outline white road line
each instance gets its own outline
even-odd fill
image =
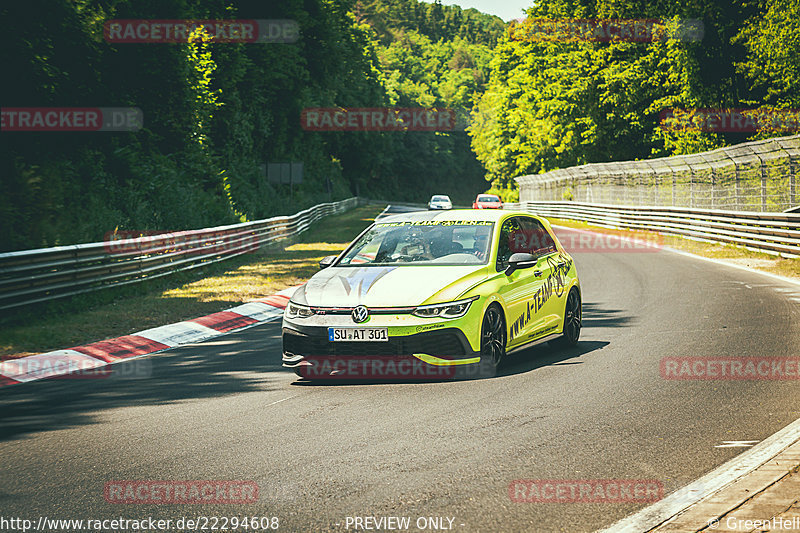
[[[701,256],[680,250],[667,247],[663,247],[662,250],[713,263],[738,269],[762,275],[787,283],[798,286],[800,286],[800,280],[796,280],[791,278],[771,273],[741,265],[731,263],[721,260]]]
[[[742,447],[751,447],[760,441],[754,440],[748,441],[723,441],[723,444],[717,445],[713,447],[717,448],[721,448]]]
[[[295,395],[270,403],[263,407],[268,407],[282,402],[292,398],[298,397],[300,395]]]
[[[387,210],[388,210],[392,207],[391,204],[388,204],[384,210],[376,216],[374,220],[376,221],[382,217],[383,217]]]
[[[598,532],[599,533],[626,532],[637,533],[649,530],[665,522],[699,501],[719,491],[736,480],[748,474],[800,439],[800,418],[781,430],[694,482],[676,491],[664,499],[633,514]],[[744,266],[706,257],[663,246],[663,250],[688,257],[761,275],[796,286],[800,286],[800,281],[790,278]],[[575,229],[562,226],[552,226],[568,229]],[[800,298],[789,298],[794,301],[800,301]],[[753,286],[744,284],[748,289]]]
[[[741,265],[736,264],[717,259],[700,256],[692,253],[667,247],[662,247],[661,250],[709,262],[742,270],[766,276],[785,283],[789,283],[796,286],[800,286],[800,280],[795,279],[771,273]],[[567,226],[553,225],[552,228],[560,228],[569,230],[596,233],[589,229],[582,229],[572,228]]]
[[[752,472],[800,439],[800,418],[758,444],[742,453],[696,481],[674,492],[662,500],[635,513],[598,532],[599,533],[618,533],[622,532],[639,533],[650,530],[665,522],[699,501],[718,492],[738,479]]]

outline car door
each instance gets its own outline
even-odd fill
[[[513,348],[529,341],[528,335],[534,326],[543,323],[540,312],[535,306],[536,294],[541,294],[544,283],[548,276],[549,263],[545,260],[540,260],[535,267],[516,270],[510,275],[506,276],[503,284],[498,291],[505,302],[506,318],[509,333],[508,337],[507,348]],[[535,234],[535,228],[528,217],[516,216],[505,220],[500,229],[497,244],[498,250],[496,266],[497,271],[501,273],[507,268],[510,256],[515,253],[530,253],[539,247],[538,238]]]
[[[531,269],[537,282],[531,285],[535,287],[530,301],[526,303],[524,327],[521,326],[519,335],[523,342],[530,342],[557,332],[562,325],[566,296],[565,286],[567,282],[565,272],[568,266],[565,259],[558,251],[553,238],[540,222],[532,217],[521,217],[520,225],[530,253],[538,259],[536,266]],[[532,318],[526,318],[529,311]]]

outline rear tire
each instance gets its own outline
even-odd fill
[[[579,292],[574,286],[570,291],[568,295],[565,307],[563,329],[563,335],[551,341],[551,345],[557,348],[568,348],[577,345],[582,325],[582,305]]]

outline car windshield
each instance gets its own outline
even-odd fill
[[[336,266],[352,266],[419,264],[451,265],[482,264],[487,262],[492,230],[494,223],[489,221],[412,221],[377,223],[356,241]]]
[[[480,202],[499,202],[499,198],[491,196],[482,196],[477,200]]]
[[[449,201],[449,197],[445,196],[435,196],[431,199],[434,201]]]

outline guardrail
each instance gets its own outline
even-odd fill
[[[356,197],[338,202],[320,204],[293,215],[219,227],[76,245],[0,253],[0,311],[32,304],[148,280],[226,260],[255,250],[266,244],[298,234],[320,218],[354,208],[360,203]]]
[[[789,257],[800,257],[800,213],[764,213],[665,207],[636,207],[568,202],[537,201],[505,204],[505,209],[526,211],[546,217],[578,220],[604,227],[657,231],[662,233],[673,234],[709,241],[727,243]]]

